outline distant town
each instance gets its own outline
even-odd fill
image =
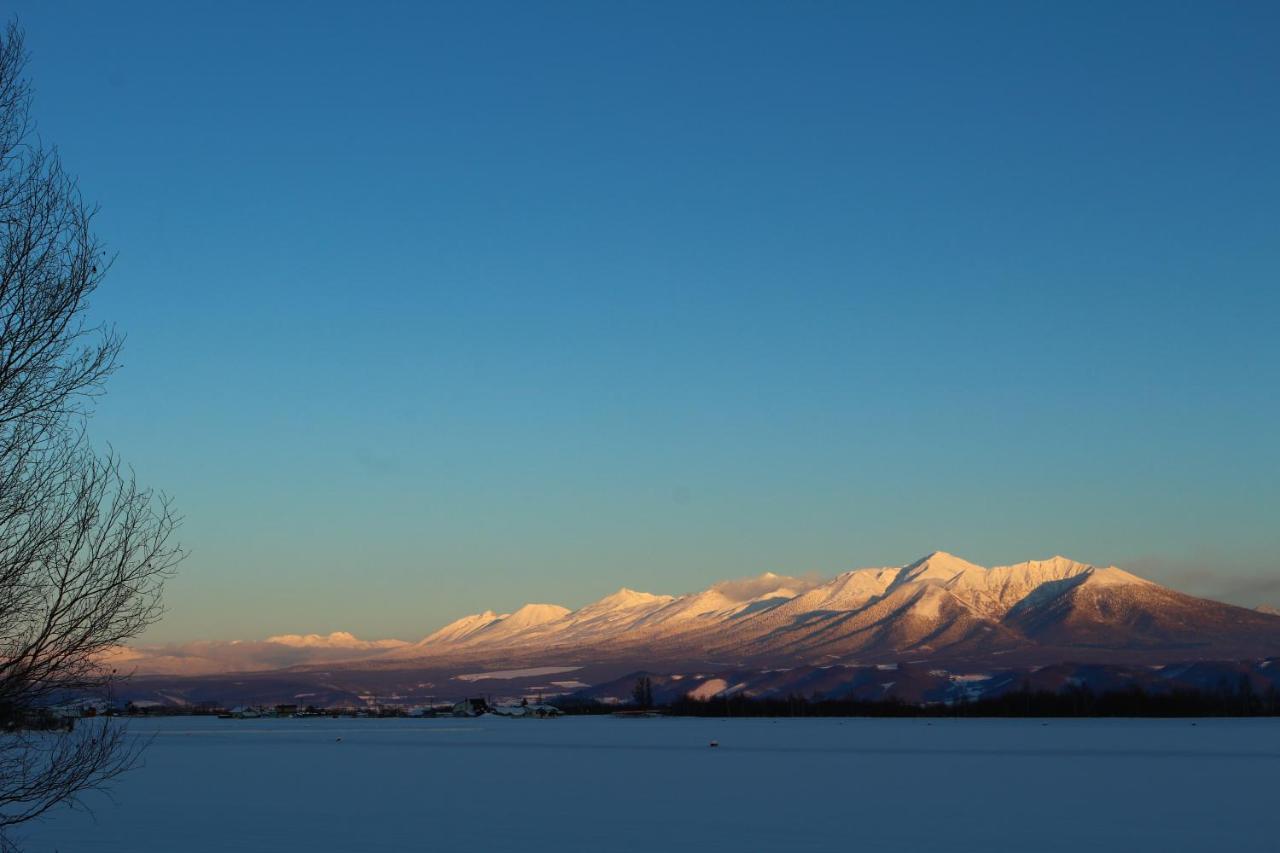
[[[229,708],[210,702],[182,706],[143,701],[118,704],[98,699],[68,702],[39,709],[27,724],[34,728],[72,728],[76,719],[107,717],[212,716],[222,719],[311,718],[429,718],[444,717],[465,718],[486,715],[514,718],[546,719],[563,715],[562,709],[537,698],[532,701],[527,697],[515,702],[494,703],[482,696],[459,701],[410,706],[396,705],[375,705],[364,707],[322,707],[289,703],[262,705],[237,705]]]

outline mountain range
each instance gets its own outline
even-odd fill
[[[1062,663],[1155,664],[1201,660],[1257,659],[1280,654],[1280,615],[1189,596],[1114,567],[1099,567],[1059,557],[988,569],[940,550],[900,567],[857,569],[822,582],[774,574],[718,583],[702,591],[676,596],[621,590],[576,610],[550,604],[528,604],[510,613],[485,612],[461,617],[414,643],[395,640],[364,641],[347,634],[277,636],[258,643],[225,642],[121,649],[116,661],[140,673],[188,675],[344,666],[354,670],[469,669],[613,664],[655,670],[719,667],[847,666],[927,662],[940,665],[1037,666]]]

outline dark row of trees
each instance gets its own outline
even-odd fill
[[[654,704],[651,680],[643,675],[635,683],[630,709],[659,710],[674,716],[739,717],[1235,717],[1280,716],[1280,692],[1273,685],[1259,691],[1247,676],[1233,682],[1224,681],[1210,690],[1181,689],[1154,691],[1137,688],[1097,692],[1086,686],[1070,686],[1059,691],[1034,690],[1028,685],[996,696],[971,699],[962,697],[950,702],[913,703],[894,698],[866,699],[795,695],[771,697],[752,697],[741,694],[702,700],[685,696],[665,704]],[[565,696],[552,701],[567,714],[605,714],[617,712],[620,707],[579,696]]]
[[[684,697],[665,707],[672,715],[693,716],[813,717],[832,716],[904,717],[1220,717],[1280,716],[1280,692],[1273,687],[1264,692],[1255,691],[1246,679],[1237,685],[1204,690],[1145,691],[1137,688],[1121,691],[1095,692],[1087,687],[1070,687],[1059,692],[1033,690],[1025,688],[990,697],[946,703],[915,704],[891,698],[880,700],[791,696],[771,698],[753,698],[739,695],[702,701]]]

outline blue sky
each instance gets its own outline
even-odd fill
[[[1280,7],[1270,3],[876,4],[116,4],[18,2],[15,11],[27,31],[39,126],[102,209],[98,228],[119,258],[93,309],[129,335],[124,362],[91,427],[149,482],[177,497],[192,555],[168,590],[169,617],[148,636],[160,640],[336,630],[413,639],[458,614],[537,600],[576,606],[623,586],[674,593],[765,570],[830,574],[857,566],[901,563],[938,547],[989,565],[1057,554],[1130,567],[1189,591],[1245,603],[1280,602],[1280,400],[1280,157]]]

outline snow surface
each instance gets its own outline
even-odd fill
[[[544,666],[521,669],[505,670],[463,674],[453,677],[457,680],[474,682],[493,679],[506,680],[545,675],[558,674],[575,671],[582,668],[578,666]]]
[[[1280,720],[871,720],[623,719],[610,717],[527,720],[484,718],[469,720],[229,720],[172,718],[131,722],[132,731],[153,738],[143,766],[118,782],[111,797],[88,797],[93,814],[61,810],[22,834],[29,853],[60,851],[120,853],[425,850],[684,851],[805,850],[946,851],[1275,851],[1274,780],[1280,769]]]
[[[713,678],[705,681],[689,692],[689,696],[696,700],[704,701],[716,697],[725,691],[729,686],[726,680],[719,678]]]

